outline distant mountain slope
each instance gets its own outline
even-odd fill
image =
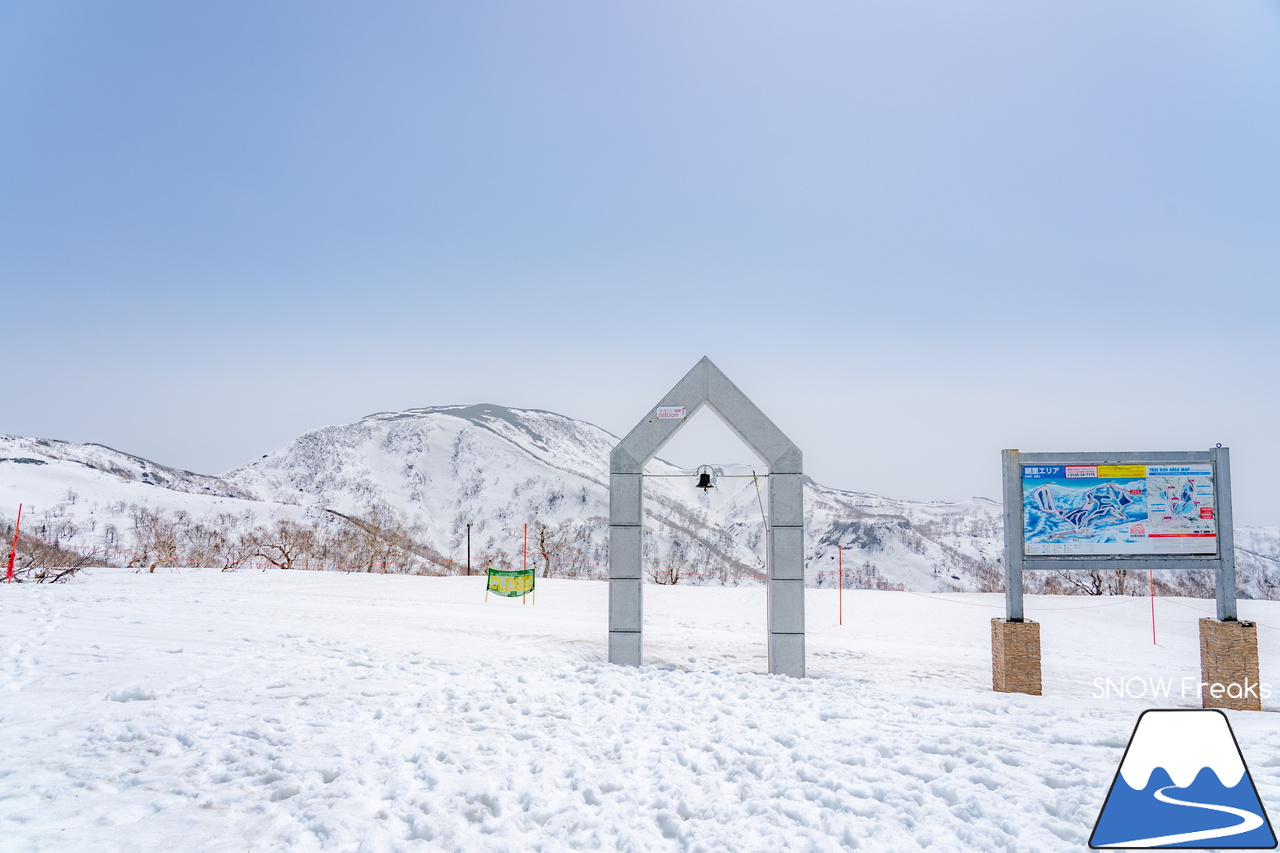
[[[383,500],[407,519],[414,533],[442,553],[458,555],[465,545],[466,523],[472,523],[473,546],[485,551],[511,548],[523,522],[575,526],[591,563],[607,562],[608,456],[618,438],[595,426],[553,413],[488,405],[434,407],[370,415],[355,423],[316,429],[272,453],[222,475],[234,487],[282,502],[356,512],[370,501]],[[822,487],[809,481],[806,491],[812,583],[835,584],[838,545],[846,548],[847,574],[876,583],[928,590],[974,589],[989,585],[999,528],[998,506],[981,498],[959,504],[903,502]],[[705,494],[695,488],[693,475],[656,458],[648,467],[646,510],[657,534],[645,537],[652,566],[676,558],[688,573],[722,579],[764,576],[762,503],[767,500],[767,480],[761,480],[759,497],[746,467],[720,468],[717,487]]]
[[[19,503],[23,504],[22,532],[25,536],[73,547],[91,549],[109,559],[127,562],[139,511],[161,511],[242,524],[299,514],[296,508],[265,502],[222,479],[174,469],[100,445],[0,436],[0,518],[12,525]]]
[[[482,404],[375,413],[352,423],[311,430],[281,448],[215,478],[176,470],[104,447],[38,439],[0,438],[0,502],[27,502],[30,516],[70,540],[100,547],[103,525],[115,526],[117,536],[131,524],[127,506],[139,504],[202,516],[242,519],[245,524],[271,524],[278,518],[333,520],[333,512],[359,516],[374,508],[393,514],[430,553],[463,560],[469,523],[474,556],[520,553],[525,523],[559,556],[590,576],[603,576],[607,562],[608,457],[618,438],[591,424],[546,411]],[[834,586],[842,548],[845,575],[856,585],[904,588],[919,591],[990,590],[1003,588],[1001,508],[983,497],[955,503],[903,501],[826,487],[806,480],[807,574],[811,585]],[[695,489],[693,474],[655,458],[646,469],[646,564],[651,571],[677,570],[685,582],[736,583],[765,575],[763,510],[768,498],[767,479],[753,480],[749,466],[718,466],[716,487],[706,492]],[[1237,530],[1241,591],[1252,597],[1280,596],[1280,528]]]
[[[18,464],[24,459],[34,459],[36,464],[58,461],[73,463],[127,482],[135,482],[189,494],[210,495],[256,500],[251,493],[239,491],[223,479],[172,468],[98,444],[82,444],[50,439],[35,439],[0,435],[0,460]]]

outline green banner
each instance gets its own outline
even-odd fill
[[[526,595],[533,592],[535,584],[535,574],[534,569],[506,571],[502,570],[488,569],[487,590],[495,594],[510,597],[516,597]]]

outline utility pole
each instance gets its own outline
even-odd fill
[[[471,563],[471,523],[466,523],[467,535],[467,566],[466,573],[468,577],[472,574]]]

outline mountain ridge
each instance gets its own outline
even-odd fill
[[[94,545],[95,519],[123,527],[130,521],[120,505],[137,503],[207,516],[219,513],[269,522],[276,518],[304,519],[328,509],[353,516],[379,505],[402,520],[407,531],[434,553],[457,556],[465,552],[468,525],[477,552],[511,552],[524,522],[567,531],[578,562],[601,567],[608,563],[608,454],[620,439],[596,425],[548,411],[479,403],[374,412],[351,423],[318,427],[253,460],[213,477],[177,470],[103,446],[0,436],[0,458],[32,453],[49,463],[36,472],[0,462],[0,499],[25,502],[63,522],[64,540]],[[930,592],[998,590],[1003,585],[1001,504],[982,496],[963,501],[907,501],[825,486],[805,477],[806,577],[812,586],[834,586],[842,552],[846,577],[858,584]],[[693,488],[693,472],[656,457],[647,467],[646,494],[646,565],[682,566],[691,581],[732,583],[759,578],[765,570],[762,507],[768,489],[757,491],[750,466],[716,465],[717,487],[705,493]],[[1261,528],[1240,530],[1243,593],[1265,598],[1280,579],[1280,530]],[[95,508],[66,494],[93,495]]]

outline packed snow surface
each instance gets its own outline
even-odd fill
[[[1158,645],[1152,645],[1148,599],[1027,597],[1028,616],[1042,623],[1045,696],[994,694],[990,687],[990,618],[1001,613],[1000,595],[845,592],[841,627],[836,590],[808,590],[808,679],[766,675],[764,588],[646,587],[646,667],[622,669],[606,662],[607,583],[563,580],[539,582],[536,603],[484,597],[481,579],[274,571],[139,573],[94,568],[67,585],[0,585],[0,837],[4,851],[570,851],[1081,850],[1086,842],[1140,712],[1148,707],[1199,707],[1198,698],[1178,692],[1181,678],[1198,682],[1197,619],[1213,609],[1211,601],[1157,600]],[[1280,738],[1271,698],[1262,713],[1229,713],[1264,805],[1280,806]],[[1240,601],[1241,617],[1258,620],[1263,683],[1275,683],[1280,602]],[[1157,678],[1173,684],[1169,697],[1129,698]],[[1103,696],[1096,680],[1128,681],[1126,696]]]

